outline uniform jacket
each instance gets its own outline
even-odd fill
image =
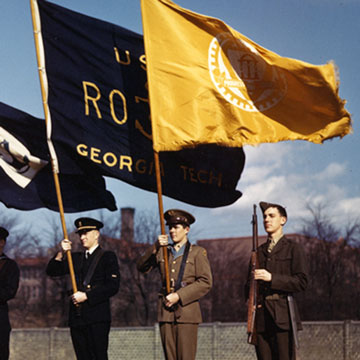
[[[109,298],[118,292],[120,282],[120,278],[118,262],[115,253],[111,251],[105,251],[97,264],[94,272],[86,289],[82,285],[86,275],[87,270],[94,258],[94,255],[100,250],[99,246],[90,257],[86,261],[84,252],[78,252],[72,253],[72,257],[77,285],[79,291],[85,291],[87,295],[88,299],[77,308],[70,301],[69,322],[69,326],[81,326],[101,322],[111,322],[110,303]],[[46,271],[49,276],[61,276],[69,274],[68,264],[67,260],[59,261],[52,258],[48,264]]]
[[[15,261],[9,258],[3,254],[0,260],[1,264],[0,275],[0,337],[3,332],[7,332],[11,330],[8,314],[8,308],[7,301],[15,297],[18,288],[19,282],[19,269]]]
[[[137,262],[138,270],[142,272],[149,272],[154,268],[158,268],[160,272],[162,281],[162,287],[159,294],[158,307],[158,314],[157,318],[158,322],[174,322],[175,320],[180,323],[201,323],[202,321],[199,299],[207,293],[212,288],[212,276],[206,250],[199,246],[191,244],[182,280],[181,288],[177,290],[180,299],[179,303],[175,305],[175,310],[170,310],[164,307],[163,298],[165,294],[165,279],[163,249],[152,245]],[[174,259],[172,254],[169,250],[168,255],[169,265],[170,283],[176,283],[180,268],[183,256],[180,256]]]
[[[268,244],[264,243],[258,248],[259,267],[267,270],[272,274],[272,278],[271,282],[259,282],[259,286],[260,302],[263,306],[257,309],[256,316],[256,328],[259,333],[265,330],[264,307],[265,306],[277,326],[282,329],[287,330],[291,328],[287,299],[287,295],[302,291],[306,289],[308,281],[308,272],[307,263],[303,247],[299,244],[283,236],[269,254],[267,250]],[[302,328],[299,314],[295,301],[295,311],[297,326],[299,330]]]

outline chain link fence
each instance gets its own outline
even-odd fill
[[[360,360],[360,321],[337,322],[303,322],[304,331],[299,332],[300,342],[300,349],[298,353],[298,360],[317,360],[321,359],[332,360]],[[37,360],[76,360],[72,347],[69,330],[65,328],[47,328],[45,329],[14,329],[11,334],[10,350],[11,350],[10,360],[32,359]],[[202,324],[199,328],[197,360],[256,360],[254,347],[247,344],[246,323],[212,323],[210,324]],[[151,327],[144,327],[112,328],[110,333],[109,354],[109,360],[135,360],[139,359],[156,360],[164,360],[158,325]]]

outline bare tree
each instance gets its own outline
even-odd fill
[[[160,223],[159,216],[157,212],[143,211],[136,217],[135,236],[135,241],[139,243],[152,244],[156,241],[157,237],[160,233]]]
[[[310,205],[310,203],[307,207],[311,215],[309,219],[304,220],[303,230],[301,231],[307,240],[305,244],[308,256],[310,275],[310,282],[308,290],[302,297],[302,312],[306,318],[314,320],[339,320],[359,317],[355,310],[359,299],[358,293],[356,289],[359,285],[359,277],[360,271],[359,262],[355,261],[359,254],[359,249],[349,246],[352,244],[359,244],[359,222],[354,220],[349,222],[342,227],[335,223],[328,208],[325,204]]]
[[[12,258],[19,258],[25,256],[29,251],[31,244],[29,237],[28,236],[27,241],[24,241],[24,234],[29,234],[31,228],[29,224],[24,224],[18,216],[14,215],[10,212],[5,211],[1,211],[1,221],[0,226],[6,228],[9,232],[9,236],[7,239],[5,251],[8,256]],[[20,224],[21,228],[19,229]]]

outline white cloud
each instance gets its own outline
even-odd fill
[[[330,163],[325,169],[317,174],[314,174],[314,178],[319,181],[324,180],[328,180],[329,178],[333,178],[338,176],[343,175],[346,170],[346,165],[344,164],[334,163]]]
[[[249,147],[245,150],[246,154],[246,165],[238,187],[244,194],[235,204],[227,207],[214,209],[213,214],[219,216],[222,223],[230,222],[242,218],[239,222],[248,228],[247,221],[252,211],[252,205],[262,201],[266,201],[280,203],[287,208],[290,219],[287,231],[297,231],[299,224],[299,219],[309,217],[308,204],[328,204],[330,209],[340,221],[345,220],[347,215],[351,213],[360,216],[360,197],[352,198],[347,187],[343,185],[343,180],[348,171],[346,163],[330,162],[314,168],[309,167],[306,160],[312,157],[312,148],[308,146],[291,146],[286,143],[266,144],[257,147]]]
[[[345,216],[349,216],[359,217],[360,219],[360,197],[356,197],[354,198],[349,198],[341,200],[338,204],[338,207],[341,213]]]
[[[244,169],[241,181],[242,184],[251,184],[258,181],[259,179],[263,179],[267,177],[273,172],[273,168],[270,166],[251,166],[249,167]]]
[[[247,186],[247,184],[253,184],[258,182],[263,179],[267,178],[275,172],[280,171],[285,166],[291,152],[289,144],[282,142],[284,143],[270,144],[263,144],[257,147],[248,146],[244,149],[246,154],[246,161],[244,170],[242,175],[241,182],[242,186]]]
[[[244,150],[246,154],[246,162],[252,165],[261,164],[268,164],[270,163],[277,168],[284,164],[283,162],[290,152],[291,148],[291,145],[285,142],[273,144],[262,144],[256,147],[250,146],[245,146]]]

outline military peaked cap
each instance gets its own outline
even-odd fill
[[[0,228],[0,239],[6,240],[6,239],[9,234],[9,233],[5,228],[1,227]]]
[[[90,231],[91,230],[98,230],[104,226],[103,223],[95,219],[91,218],[83,217],[84,218],[79,218],[74,221],[75,225],[77,228],[76,232],[78,232],[84,230]]]
[[[195,220],[194,216],[187,212],[183,210],[175,209],[170,209],[165,212],[164,217],[166,221],[166,225],[168,225],[183,224],[188,226],[193,223],[195,222]]]
[[[264,213],[268,208],[273,207],[277,208],[281,216],[283,216],[287,218],[287,213],[284,207],[278,204],[273,203],[261,202],[259,204],[262,211]]]

